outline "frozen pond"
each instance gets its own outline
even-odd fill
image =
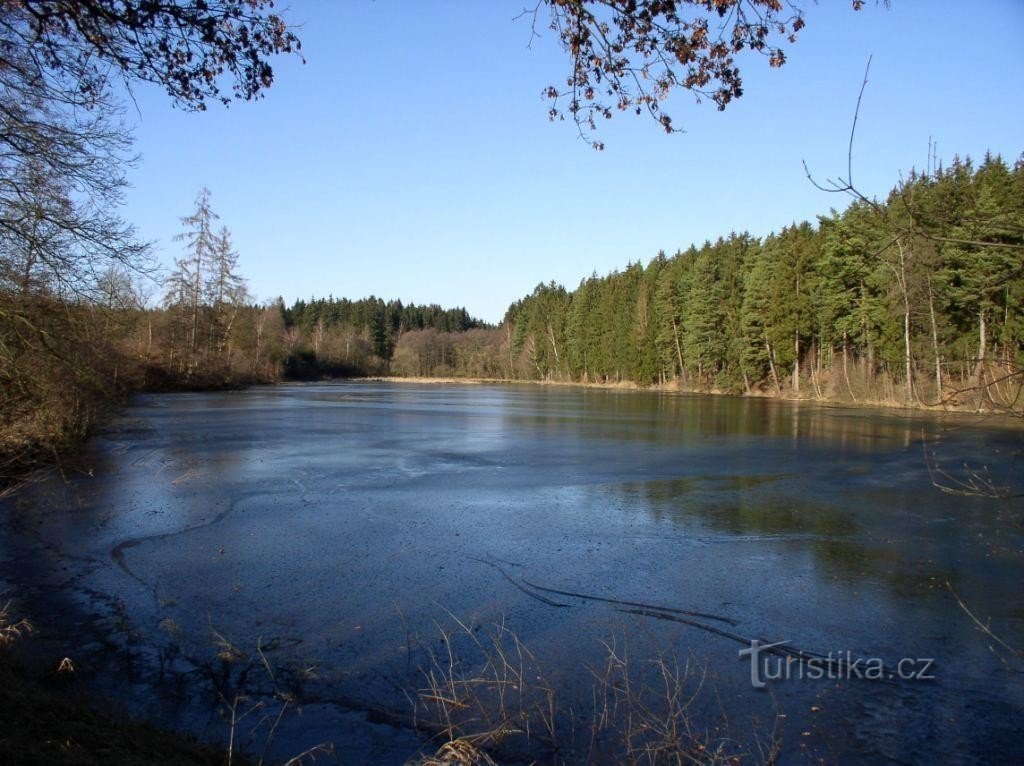
[[[501,623],[534,653],[549,686],[586,721],[593,719],[593,670],[604,665],[610,640],[627,647],[641,676],[657,651],[678,657],[704,683],[689,711],[698,727],[756,754],[756,739],[780,739],[784,762],[815,758],[904,763],[1024,761],[1022,661],[979,631],[953,593],[1010,646],[1024,649],[1024,551],[1019,501],[948,495],[932,486],[928,454],[956,478],[980,478],[1021,491],[1019,425],[992,420],[837,408],[764,400],[533,386],[350,383],[141,397],[92,442],[81,463],[3,500],[0,577],[47,629],[42,639],[76,661],[82,675],[131,710],[218,741],[228,736],[222,713],[229,702],[241,713],[265,701],[236,727],[237,738],[280,758],[330,740],[344,763],[402,763],[427,741],[412,728],[413,705],[431,655],[448,657],[441,630],[473,652],[469,634],[485,636]],[[750,661],[737,655],[751,637],[803,653],[786,678],[752,689]],[[879,658],[888,676],[907,657],[930,678],[850,679],[849,658]],[[830,653],[843,659],[826,678],[793,677],[809,658]],[[542,760],[594,758],[563,732],[561,749],[540,751]],[[272,738],[268,734],[285,694],[289,703]],[[524,746],[511,736],[507,755],[522,754]]]

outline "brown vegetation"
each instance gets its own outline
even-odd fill
[[[438,764],[490,764],[507,757],[525,761],[642,764],[680,764],[775,763],[779,745],[772,732],[762,738],[755,731],[753,750],[742,748],[724,732],[703,727],[693,709],[704,693],[704,674],[669,651],[645,658],[632,657],[626,635],[615,636],[604,642],[605,658],[601,666],[569,670],[591,676],[590,708],[577,708],[559,692],[549,670],[503,621],[488,628],[472,627],[454,617],[451,630],[439,625],[442,650],[429,650],[427,664],[422,669],[424,682],[412,699],[418,727],[443,743],[434,756],[417,762],[423,766]]]

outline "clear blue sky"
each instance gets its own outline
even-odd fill
[[[348,0],[344,2],[293,0],[284,15],[299,26],[306,62],[277,60],[275,84],[263,100],[197,113],[179,112],[154,88],[136,89],[137,110],[129,109],[142,161],[131,173],[126,216],[169,264],[180,248],[172,239],[202,185],[210,187],[214,207],[233,234],[250,288],[260,299],[370,295],[465,306],[476,316],[497,322],[509,303],[551,278],[572,287],[593,271],[602,273],[741,229],[761,236],[794,220],[811,219],[846,201],[813,189],[803,174],[802,158],[822,177],[844,173],[850,121],[868,55],[874,56],[858,130],[854,181],[870,194],[884,194],[911,166],[925,166],[929,136],[937,141],[940,158],[994,151],[1014,161],[1024,149],[1024,1],[893,0],[890,10],[871,4],[856,14],[847,0],[805,1],[807,25],[782,70],[771,70],[759,56],[742,60],[746,95],[721,113],[681,92],[666,109],[686,133],[666,136],[649,118],[620,115],[599,130],[608,148],[598,153],[578,138],[573,123],[548,123],[541,88],[564,79],[568,64],[550,33],[528,48],[529,21],[515,20],[524,0]]]

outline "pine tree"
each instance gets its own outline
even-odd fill
[[[1011,324],[1008,317],[1018,298],[1024,233],[1021,228],[1021,203],[1015,193],[1019,188],[1003,159],[986,155],[986,159],[973,178],[970,204],[965,209],[960,223],[952,229],[945,251],[948,262],[947,278],[952,299],[962,313],[975,316],[977,332],[975,363],[972,378],[984,396],[988,396],[986,369],[990,348],[999,335],[989,328],[1002,324],[1004,337]]]

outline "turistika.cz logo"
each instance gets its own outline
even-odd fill
[[[787,648],[788,640],[765,644],[754,638],[750,643],[750,647],[739,651],[739,659],[749,657],[752,688],[764,689],[769,681],[810,680],[854,680],[887,681],[933,680],[934,658],[902,658],[893,666],[888,665],[880,658],[857,657],[850,651],[830,652],[826,655],[808,653]]]

